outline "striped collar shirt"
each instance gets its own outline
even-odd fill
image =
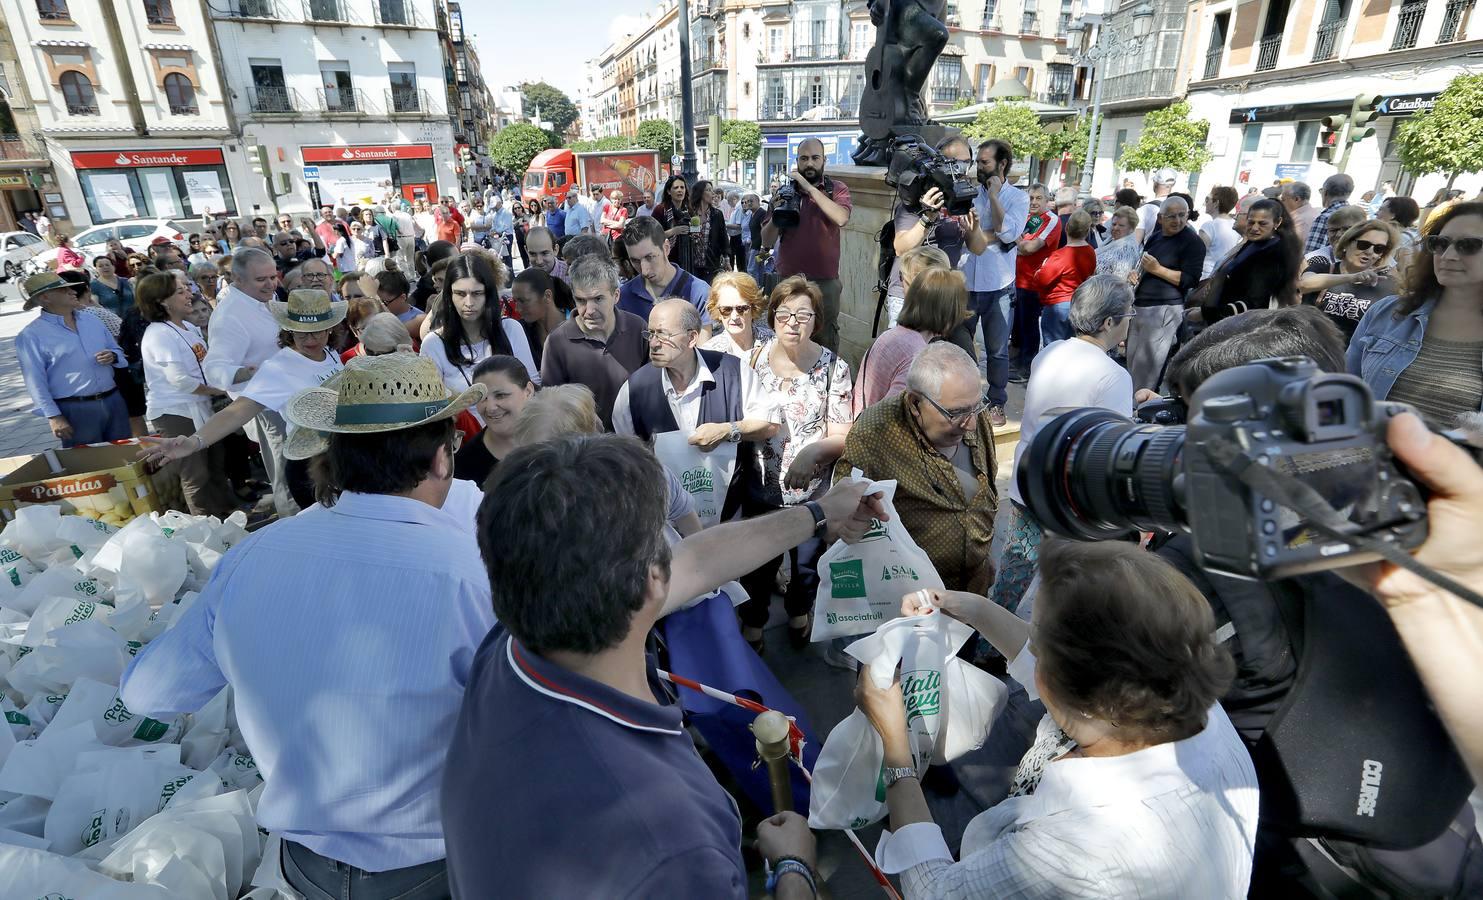
[[[80,313],[74,314],[75,327],[68,327],[62,316],[43,311],[17,335],[15,342],[16,356],[36,414],[46,417],[59,416],[58,400],[104,393],[117,387],[112,369],[127,367],[128,363],[122,351],[100,318]],[[104,351],[112,352],[115,358],[111,367],[97,362],[96,355]]]

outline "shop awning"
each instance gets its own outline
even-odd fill
[[[47,38],[38,40],[32,42],[32,46],[43,47],[63,47],[88,48],[92,45],[85,41]]]
[[[142,49],[154,51],[154,50],[169,51],[181,51],[194,52],[192,45],[183,43],[148,43],[142,45]]]

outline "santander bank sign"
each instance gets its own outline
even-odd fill
[[[197,166],[223,165],[223,154],[219,148],[194,148],[190,149],[162,149],[116,150],[89,152],[73,152],[71,156],[75,168],[84,169]]]

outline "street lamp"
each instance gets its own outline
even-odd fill
[[[1096,159],[1096,150],[1099,134],[1103,81],[1101,61],[1115,53],[1130,51],[1136,53],[1140,50],[1145,39],[1152,33],[1156,9],[1150,0],[1145,0],[1132,11],[1131,41],[1125,41],[1114,35],[1111,40],[1104,41],[1100,30],[1094,43],[1077,61],[1090,64],[1094,86],[1093,93],[1093,107],[1086,154],[1082,170],[1079,194],[1082,200],[1090,196]],[[1090,32],[1092,26],[1089,22],[1084,27],[1084,33]]]

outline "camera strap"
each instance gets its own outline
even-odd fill
[[[1409,553],[1390,543],[1348,530],[1352,524],[1328,503],[1324,497],[1300,479],[1258,463],[1230,439],[1212,436],[1204,442],[1209,457],[1217,468],[1283,507],[1299,514],[1307,525],[1328,538],[1352,544],[1404,569],[1476,606],[1483,608],[1483,597],[1447,576],[1416,561]]]

